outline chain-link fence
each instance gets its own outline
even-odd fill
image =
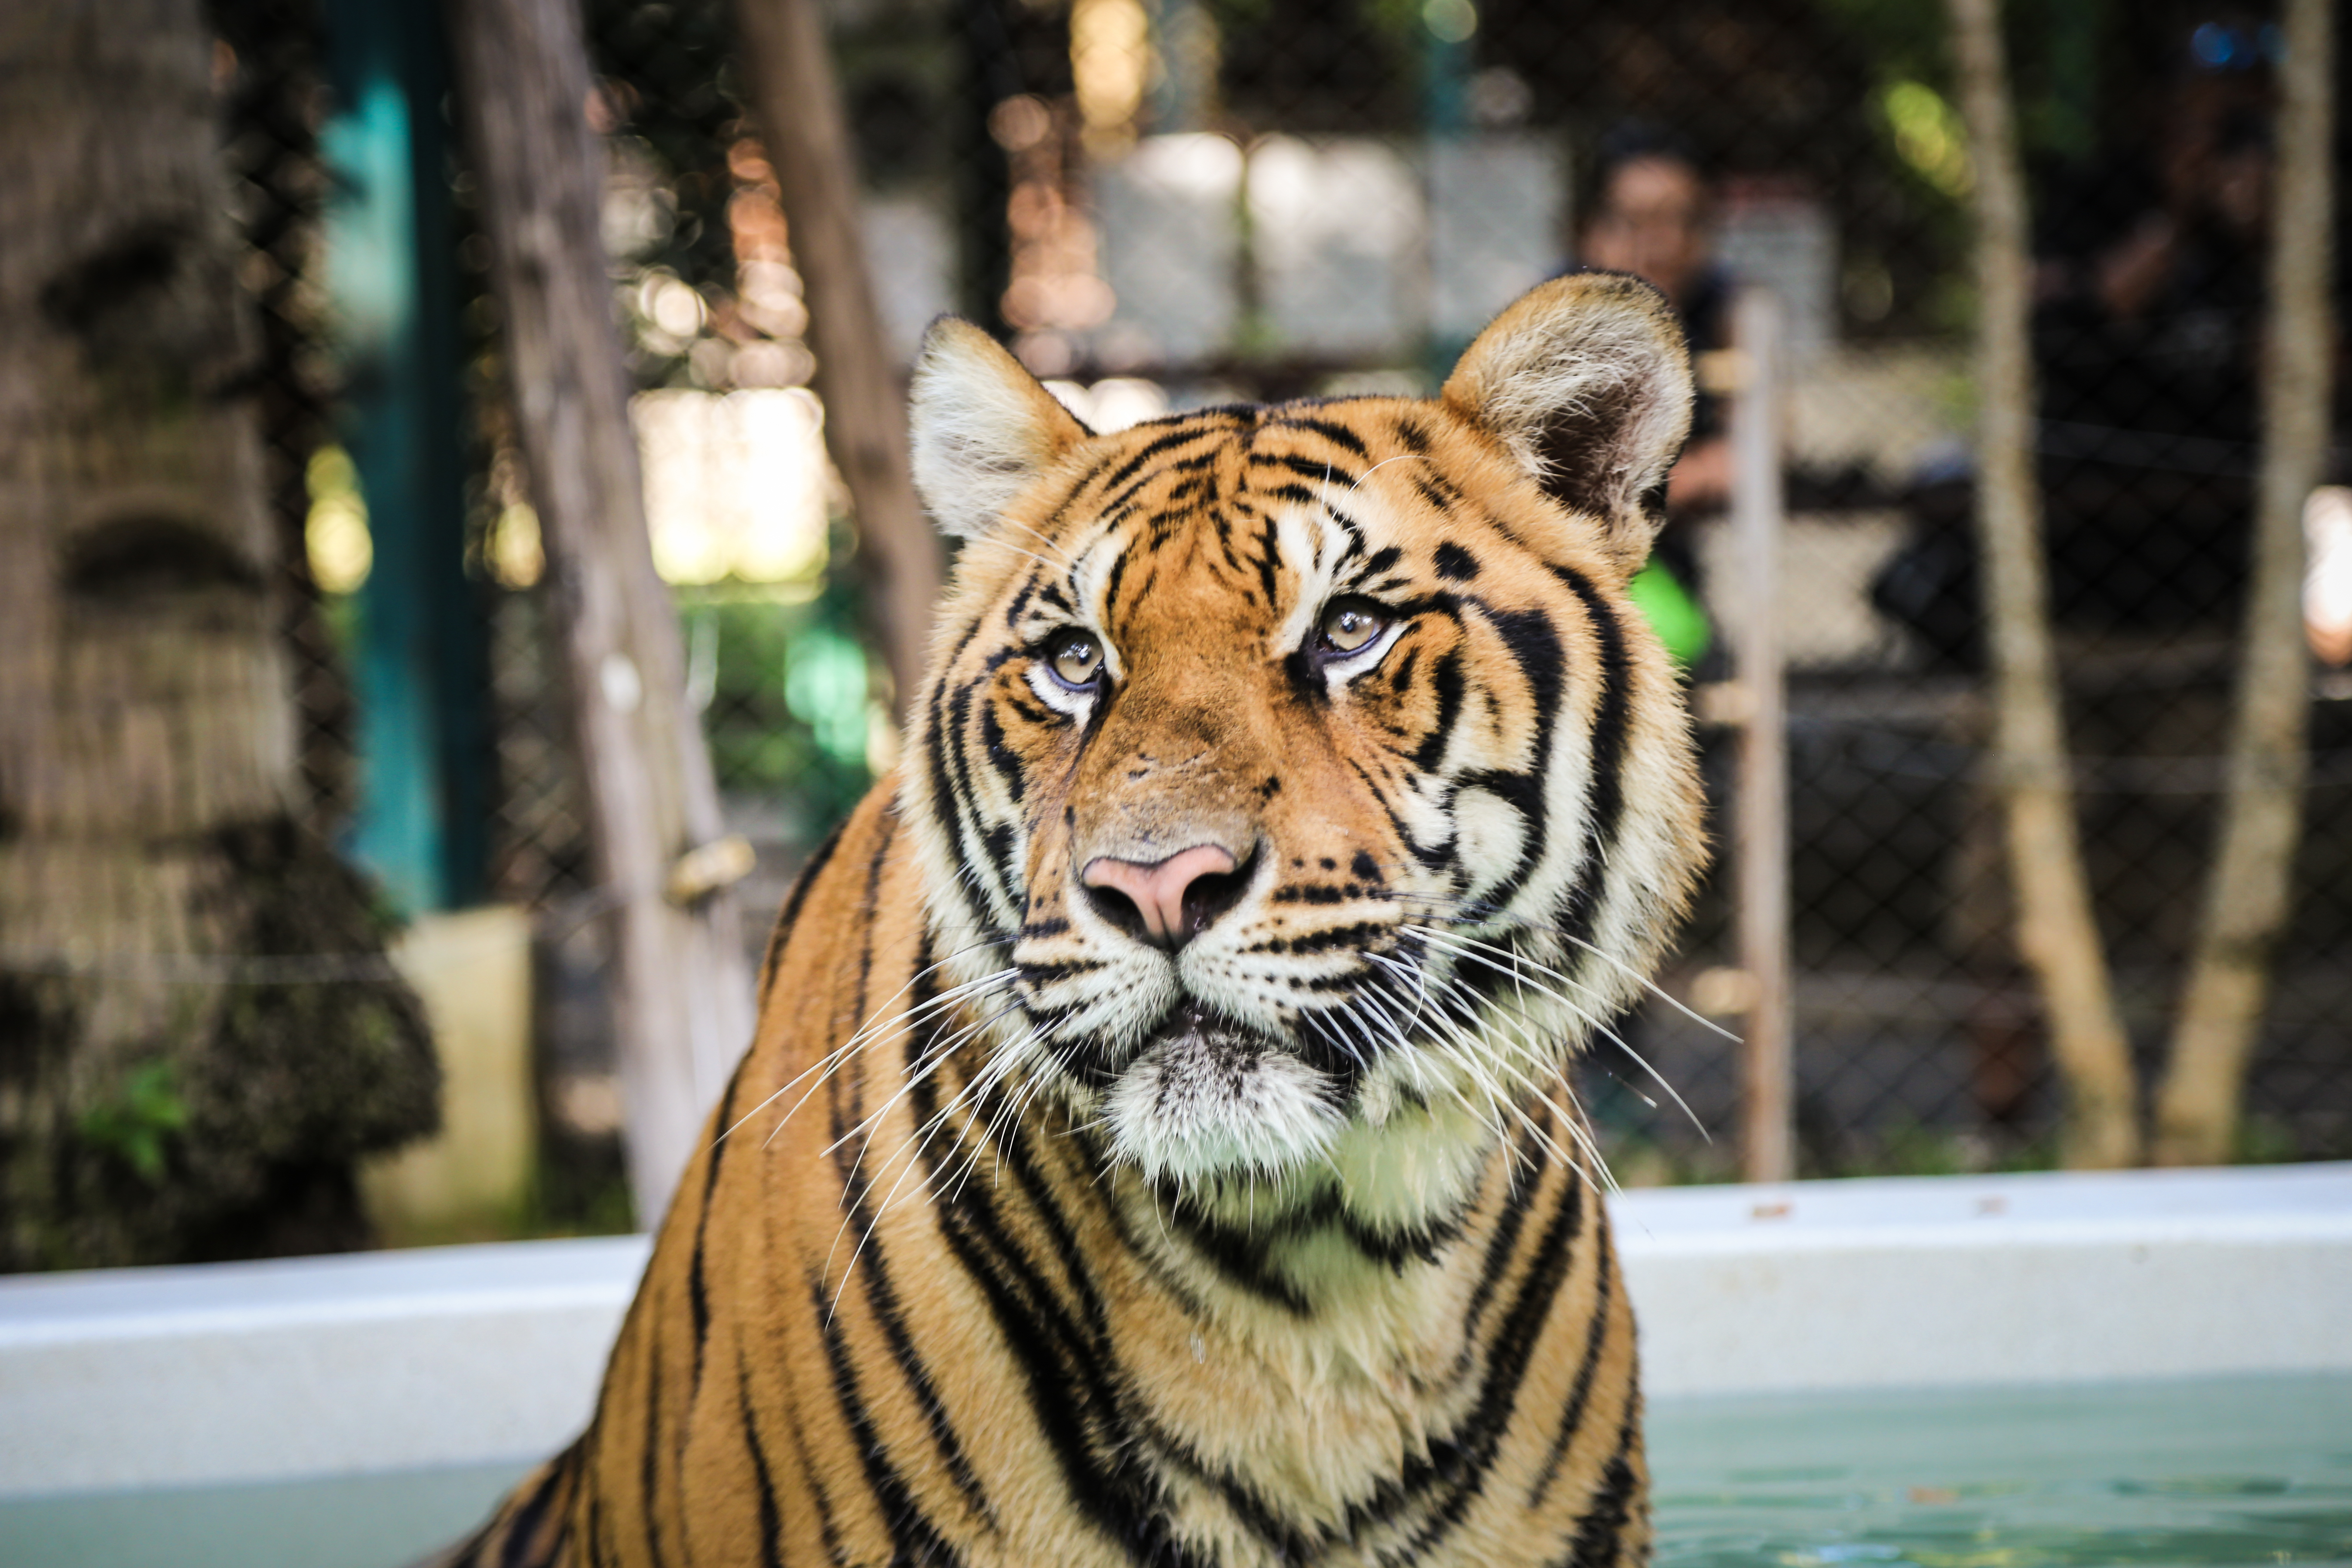
[[[866,190],[862,222],[893,352],[903,363],[938,310],[982,320],[1098,427],[1234,398],[1430,388],[1489,314],[1530,284],[1576,264],[1642,272],[1673,296],[1702,355],[1726,348],[1733,289],[1759,283],[1780,297],[1790,333],[1785,550],[1795,1025],[1801,1166],[1811,1173],[2048,1159],[2060,1103],[2033,987],[2017,958],[1993,779],[1972,515],[1969,149],[1948,85],[1939,8],[1864,0],[1658,0],[1641,8],[1549,0],[835,0],[828,14]],[[2247,565],[2278,35],[2262,8],[2067,2],[2011,10],[2011,49],[2035,204],[2040,478],[2088,877],[2144,1081],[2157,1073],[2209,868]],[[855,521],[825,464],[790,226],[751,121],[727,9],[719,0],[587,0],[611,166],[604,227],[631,345],[656,561],[680,590],[690,671],[733,822],[762,849],[751,901],[773,904],[793,863],[893,755],[886,684],[858,647]],[[2294,909],[2249,1086],[2249,1157],[2352,1156],[2352,508],[2314,505],[2312,771]],[[492,882],[502,896],[551,908],[585,885],[583,819],[551,685],[533,532],[493,395],[476,396],[476,565],[493,585],[499,819]],[[1605,1047],[1585,1089],[1627,1172],[1724,1173],[1739,1084],[1736,1047],[1662,1005],[1630,1020],[1625,1035],[1689,1103],[1688,1119]],[[1699,689],[1722,679],[1739,611],[1724,521],[1723,408],[1711,397],[1670,493],[1659,616]],[[1661,981],[1675,998],[1738,1025],[1722,876]],[[561,970],[577,1047],[555,1053],[569,1081],[595,1079],[592,952]],[[551,1094],[558,1118],[610,1128],[593,1085]],[[1730,747],[1710,729],[1706,770],[1718,808],[1732,787]],[[339,709],[310,705],[330,755]],[[250,217],[257,255],[285,250]]]

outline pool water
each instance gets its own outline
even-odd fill
[[[2352,1375],[2209,1380],[2057,1388],[1659,1399],[1650,1412],[1659,1568],[2088,1568],[2105,1564],[2226,1568],[2276,1564],[2352,1564]],[[505,1465],[282,1484],[0,1502],[0,1565],[13,1568],[396,1568],[463,1534],[528,1467]]]
[[[2067,1568],[2107,1564],[2352,1564],[2352,1375],[2182,1381],[2083,1387],[1656,1401],[1650,1418],[1659,1568],[1823,1568],[1885,1564],[1925,1568]]]

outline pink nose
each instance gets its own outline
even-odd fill
[[[1237,868],[1234,855],[1217,846],[1201,844],[1150,865],[1100,857],[1087,864],[1081,879],[1087,889],[1123,897],[1139,918],[1145,939],[1171,949],[1180,947],[1231,903],[1231,897],[1214,900],[1192,898],[1189,912],[1187,896],[1203,878],[1228,876]],[[1098,906],[1109,901],[1097,898]]]

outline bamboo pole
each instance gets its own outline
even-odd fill
[[[598,230],[604,152],[585,116],[592,81],[575,0],[452,0],[449,10],[461,117],[480,187],[518,428],[550,566],[577,742],[583,753],[597,871],[614,901],[614,992],[625,1098],[627,1166],[640,1225],[659,1221],[702,1122],[751,1035],[753,990],[734,899],[725,890],[678,887],[679,868],[709,863],[723,829],[708,751],[685,696],[682,651],[673,600],[652,563],[613,294]]]
[[[923,671],[941,571],[942,551],[911,484],[903,394],[885,339],[863,247],[853,152],[820,16],[813,0],[737,0],[737,18],[768,158],[776,176],[810,314],[808,338],[816,360],[814,388],[824,406],[827,443],[851,495],[858,528],[858,567],[866,583],[868,609],[891,673],[900,714],[913,700]]]
[[[1741,1132],[1743,1174],[1750,1182],[1787,1181],[1795,1175],[1794,1083],[1790,944],[1789,826],[1784,673],[1780,619],[1783,489],[1779,441],[1784,331],[1780,301],[1764,289],[1749,289],[1737,301],[1733,324],[1740,374],[1728,431],[1733,462],[1731,523],[1745,605],[1735,645],[1742,721],[1736,808],[1738,941],[1748,993],[1743,1032]]]
[[[2301,606],[2305,564],[2302,512],[2326,462],[2334,334],[2329,299],[2333,31],[2332,0],[2287,0],[2267,330],[2262,389],[2263,443],[2257,481],[2253,557],[2221,822],[2191,965],[2172,1033],[2169,1064],[2158,1095],[2152,1163],[2172,1166],[2227,1162],[2240,1119],[2244,1074],[2265,1010],[2271,951],[2287,921],[2307,770],[2310,681]]]
[[[2054,651],[2047,615],[2048,592],[2033,454],[2035,394],[2030,356],[2027,209],[2000,32],[1999,0],[1949,0],[1961,101],[1973,154],[1979,299],[1978,525],[1985,568],[1988,637],[1995,679],[1994,772],[2005,808],[2010,868],[2016,894],[2019,946],[2038,984],[2048,1021],[2052,1050],[2069,1093],[2060,1157],[2070,1167],[2109,1168],[2133,1164],[2138,1153],[2135,1076],[2096,924],[2074,807]]]

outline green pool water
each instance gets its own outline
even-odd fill
[[[1656,1400],[1650,1416],[1661,1568],[2072,1568],[2076,1565],[2352,1564],[2352,1376],[2306,1376],[2043,1389]],[[0,1502],[0,1564],[18,1568],[396,1568],[465,1531],[524,1467],[498,1466],[278,1485]]]
[[[2352,1564],[2352,1376],[2312,1376],[2061,1388],[1656,1402],[1650,1425],[1661,1568],[1907,1564],[1914,1568],[2063,1568],[2105,1564]]]

